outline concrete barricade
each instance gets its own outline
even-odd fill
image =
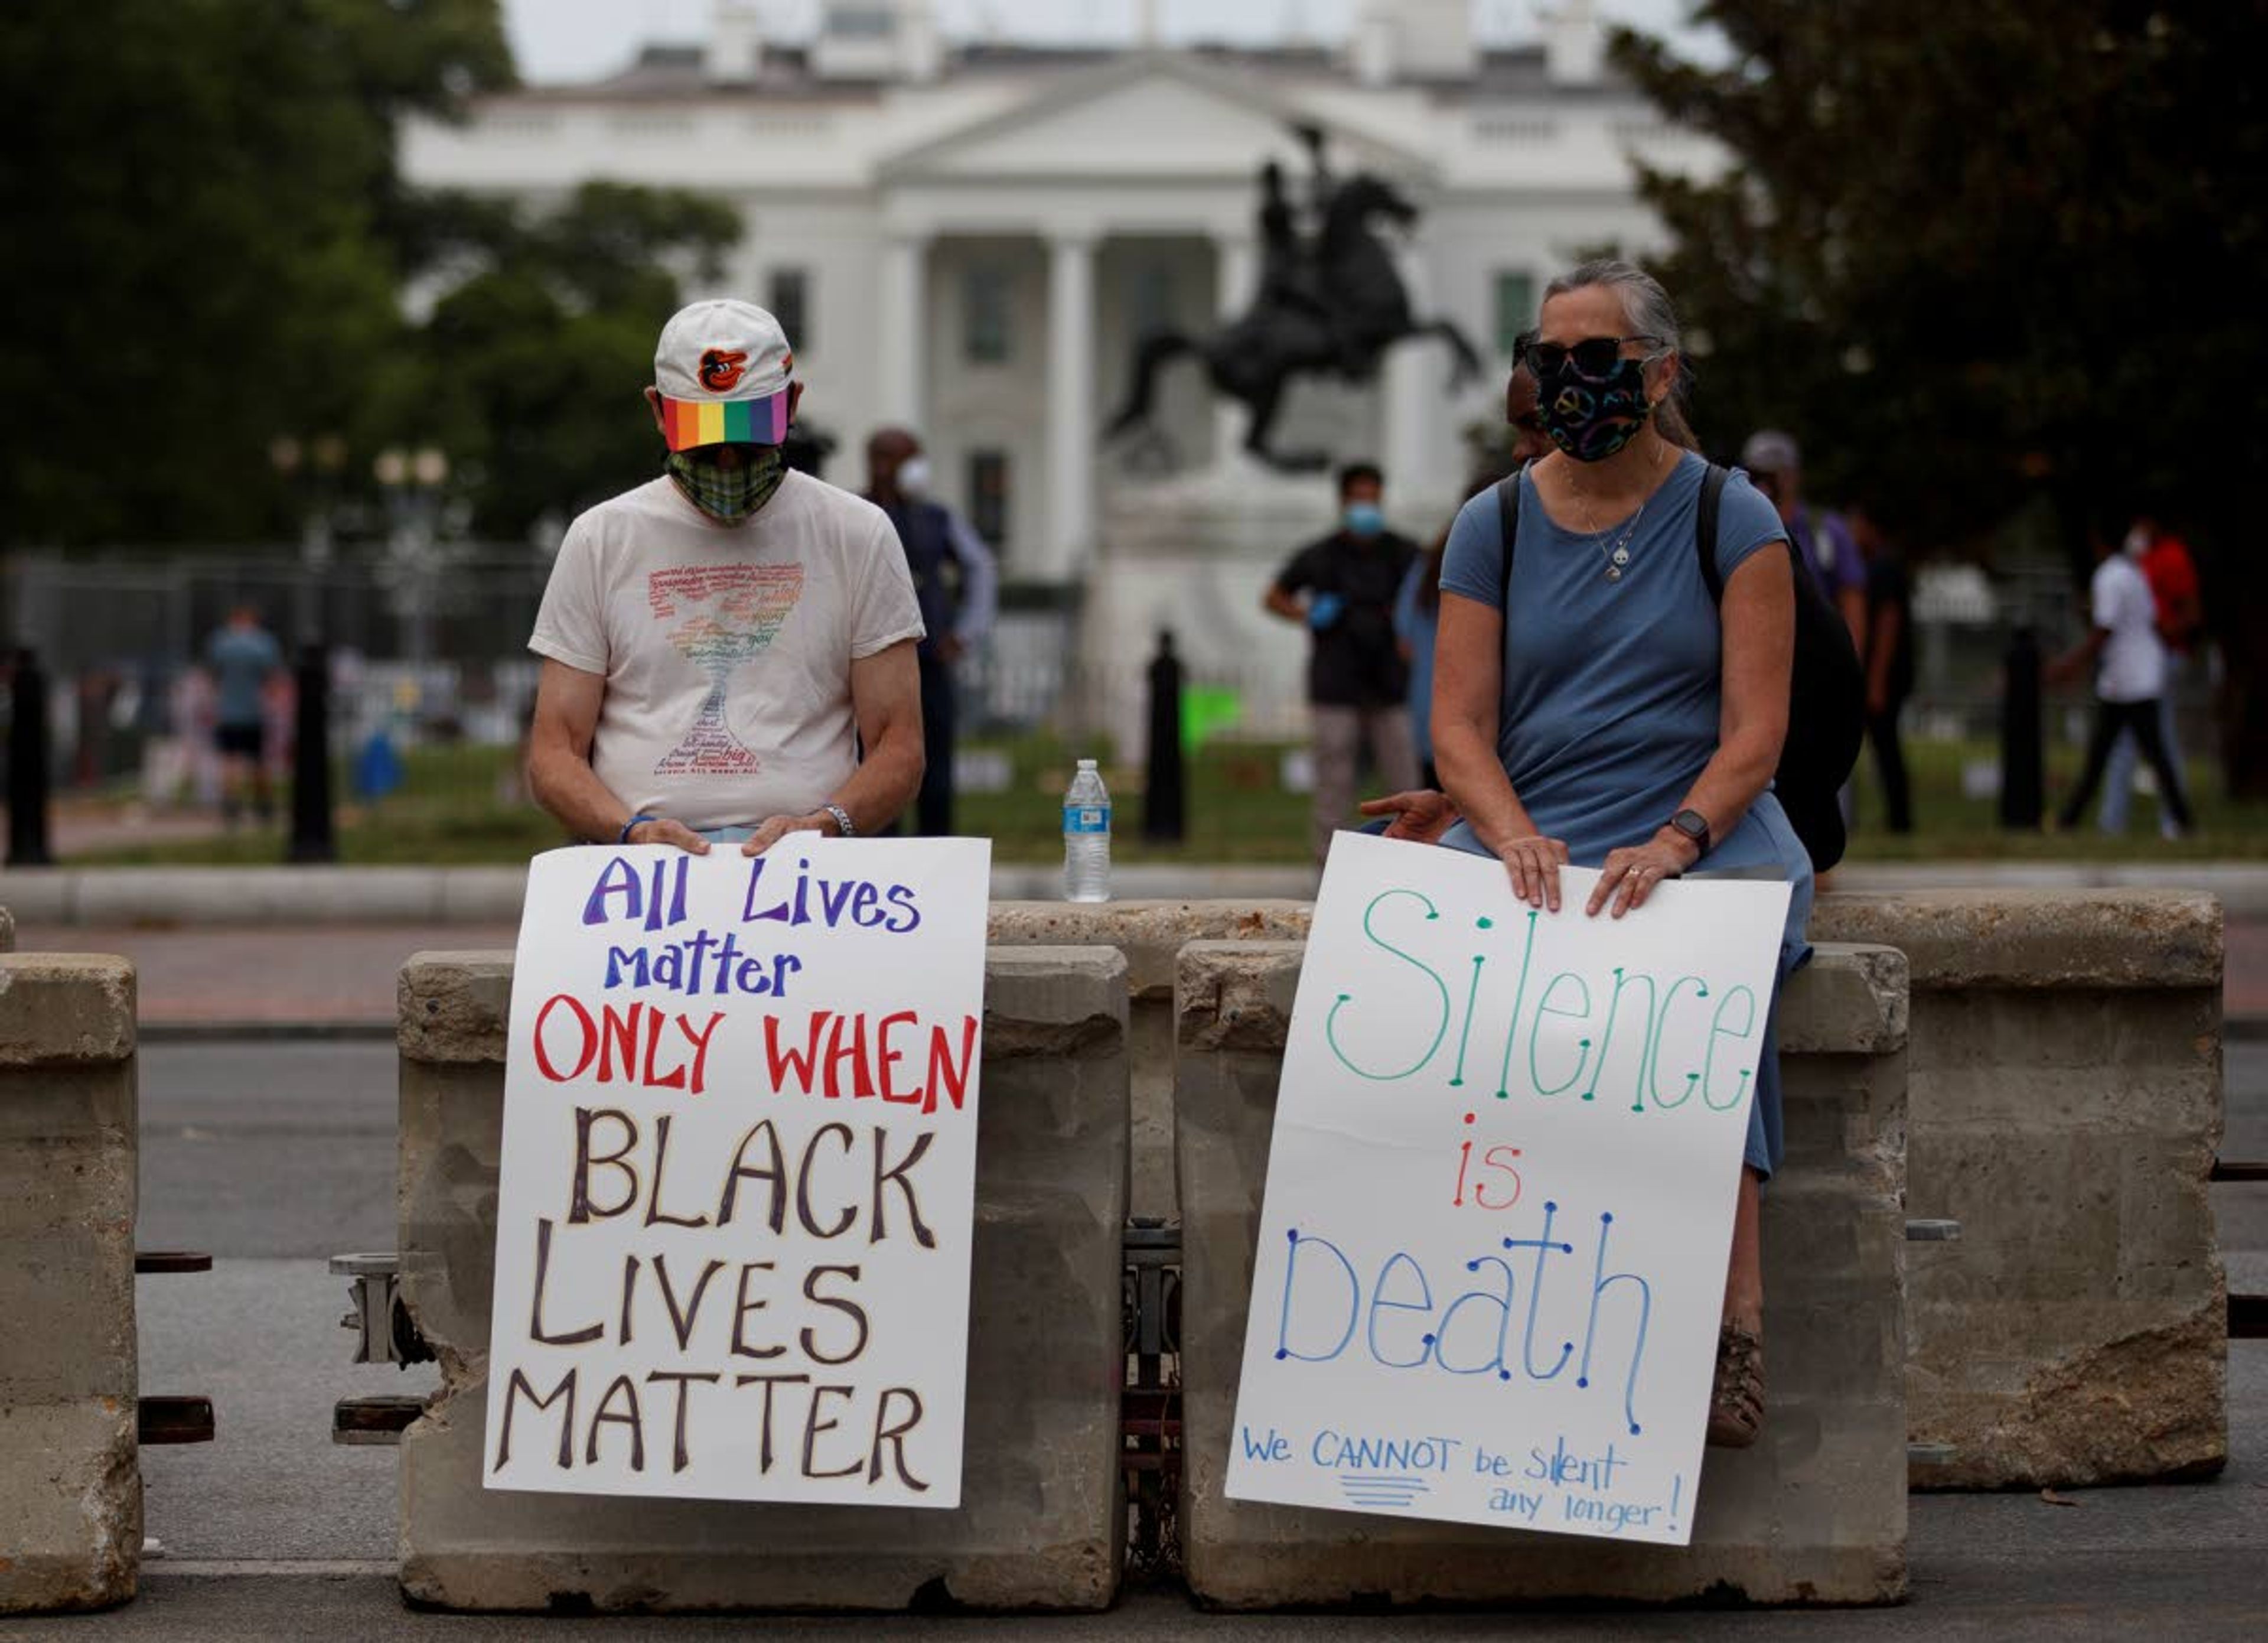
[[[1188,1581],[1199,1602],[1228,1609],[1425,1602],[1500,1604],[1575,1599],[1632,1602],[1734,1597],[1761,1603],[1895,1602],[1906,1592],[1906,1455],[1901,1303],[1906,1017],[1904,961],[1880,947],[1826,947],[1789,989],[1779,1014],[1786,1075],[1786,1165],[1764,1196],[1768,1404],[1764,1438],[1751,1450],[1708,1453],[1693,1544],[1683,1550],[1233,1500],[1222,1494],[1281,1060],[1303,949],[1293,943],[1197,943],[1183,950],[1179,973],[1177,1138],[1183,1216],[1184,1467],[1181,1527]]]
[[[1176,967],[1182,947],[1193,940],[1300,940],[1306,937],[1311,909],[1308,903],[1285,900],[1127,900],[1104,903],[995,901],[990,910],[990,941],[996,947],[1026,946],[1113,947],[1125,954],[1130,993],[1129,1043],[1131,1069],[1131,1212],[1168,1220],[1177,1218],[1173,1157],[1174,1004]]]
[[[507,1610],[899,1610],[942,1604],[985,1609],[1100,1610],[1116,1595],[1125,1543],[1118,1411],[1124,1359],[1121,1302],[1128,1128],[1125,960],[1110,948],[1027,948],[988,954],[962,1504],[954,1510],[843,1507],[489,1492],[481,1484],[510,955],[421,954],[401,971],[399,1203],[402,1297],[442,1362],[444,1389],[401,1440],[400,1583],[411,1601],[448,1608]]]
[[[2226,1299],[2206,1184],[2221,1132],[2222,919],[2212,896],[2169,891],[2012,891],[1822,896],[1811,926],[1815,938],[1887,943],[1909,954],[1912,991],[1909,1113],[1911,1214],[1960,1221],[1958,1241],[1915,1246],[1909,1281],[1909,1418],[1916,1443],[1948,1446],[1949,1457],[1915,1466],[1917,1485],[1986,1488],[2085,1485],[2210,1474],[2227,1460]]]
[[[100,1609],[129,1600],[136,1591],[143,1531],[143,1493],[137,1458],[137,1372],[134,1286],[137,1160],[135,972],[128,961],[110,957],[13,954],[0,958],[0,1614]]]

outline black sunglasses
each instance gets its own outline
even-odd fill
[[[1553,378],[1572,360],[1576,374],[1587,381],[1603,381],[1612,376],[1622,359],[1620,350],[1624,343],[1637,343],[1660,345],[1662,339],[1652,335],[1587,338],[1571,346],[1540,341],[1530,333],[1521,338],[1525,359],[1540,379]]]

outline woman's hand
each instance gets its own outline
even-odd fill
[[[1627,912],[1642,906],[1663,879],[1677,877],[1699,860],[1698,844],[1675,829],[1665,828],[1643,845],[1620,848],[1609,853],[1587,908],[1587,915],[1594,917],[1612,901],[1610,917],[1619,919]]]
[[[1434,790],[1419,788],[1361,802],[1359,814],[1373,818],[1383,816],[1390,819],[1382,837],[1434,844],[1461,817],[1455,804],[1444,794]]]
[[[1559,870],[1569,863],[1569,853],[1563,841],[1529,835],[1510,840],[1497,851],[1509,872],[1516,897],[1532,906],[1557,912],[1561,905]]]

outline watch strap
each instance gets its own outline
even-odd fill
[[[830,801],[823,804],[820,808],[834,820],[838,829],[839,836],[844,838],[857,837],[857,829],[848,811],[840,804]]]

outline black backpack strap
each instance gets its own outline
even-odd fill
[[[1500,519],[1501,558],[1499,578],[1499,609],[1508,622],[1511,577],[1518,529],[1520,479],[1526,468],[1525,462],[1496,485]]]
[[[1717,559],[1717,549],[1721,498],[1730,475],[1727,468],[1712,462],[1707,465],[1698,503],[1696,537],[1700,571],[1713,604],[1721,602],[1722,588]]]

